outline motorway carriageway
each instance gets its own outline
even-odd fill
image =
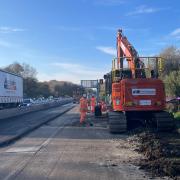
[[[149,179],[165,179],[167,178],[152,177],[148,174],[137,167],[131,162],[139,161],[141,157],[128,142],[128,134],[113,135],[108,133],[108,127],[107,118],[103,118],[95,119],[92,115],[88,115],[87,123],[84,125],[79,125],[79,108],[77,104],[74,108],[60,116],[40,126],[40,127],[11,144],[0,148],[0,180],[42,180],[46,179],[69,180],[127,180],[136,179],[140,180]],[[9,134],[5,134],[1,133],[1,139],[4,136],[10,136],[15,133],[22,130],[26,126],[30,126],[37,121],[37,117],[40,119],[44,119],[51,114],[59,111],[64,108],[72,108],[73,104],[67,106],[55,108],[44,111],[34,112],[15,119],[15,123],[13,123],[13,119],[8,121],[10,127],[6,126],[6,133],[9,129]],[[4,129],[1,127],[0,132]]]
[[[45,109],[40,110],[36,110],[32,112],[25,112],[25,114],[3,119],[0,119],[0,146],[5,146],[11,143],[20,138],[26,134],[39,127],[43,124],[61,115],[72,108],[74,106],[72,103],[67,103],[67,102],[57,105],[54,107],[45,107]],[[9,116],[11,116],[11,113],[9,113]],[[5,112],[8,113],[8,112],[9,111]]]

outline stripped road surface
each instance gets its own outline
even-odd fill
[[[90,122],[92,118],[92,123],[82,126],[78,125],[79,118],[78,107],[74,107],[71,111],[44,125],[30,134],[11,145],[0,149],[0,179],[5,180],[42,180],[46,179],[69,180],[120,180],[139,179],[137,180],[146,179],[162,179],[160,178],[154,178],[138,168],[132,162],[140,159],[141,155],[134,151],[133,147],[128,144],[128,135],[113,135],[109,134],[106,120],[100,119],[93,121],[92,115],[88,117]]]

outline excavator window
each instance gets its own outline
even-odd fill
[[[132,78],[132,71],[129,69],[123,69],[119,70],[115,70],[115,77],[122,79],[128,78]]]
[[[154,71],[156,70],[151,70],[151,78],[158,78],[159,75],[157,75],[159,74]]]
[[[145,65],[143,61],[139,58],[137,58],[135,62],[136,67],[135,76],[137,78],[146,78],[145,67]]]
[[[132,71],[129,69],[125,69],[127,70],[122,70],[121,73],[121,79],[130,78],[132,78]]]

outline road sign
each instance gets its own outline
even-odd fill
[[[97,88],[98,84],[98,80],[81,80],[81,86],[83,86],[85,88]]]

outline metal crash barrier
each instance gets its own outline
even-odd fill
[[[40,111],[41,110],[45,110],[51,108],[60,106],[66,104],[70,103],[74,100],[71,98],[65,98],[67,99],[63,99],[58,101],[42,104],[34,105],[27,107],[22,107],[9,109],[5,109],[0,111],[0,119],[4,119],[18,116],[26,114],[32,112]]]

